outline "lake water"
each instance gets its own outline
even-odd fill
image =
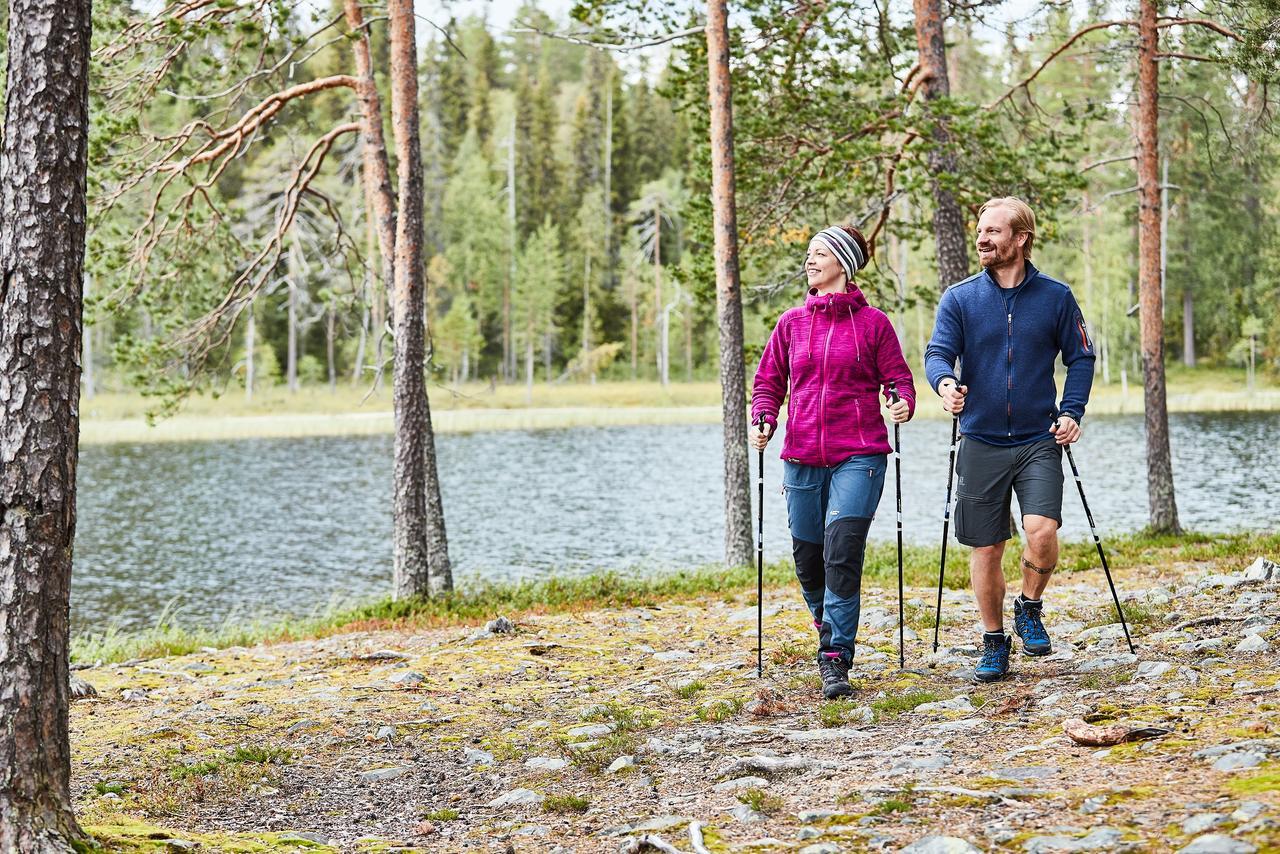
[[[190,623],[211,624],[279,612],[308,613],[332,602],[368,600],[389,593],[391,572],[391,436],[96,446],[82,448],[72,610],[76,630],[115,623],[124,628],[148,627],[171,600]],[[709,424],[443,435],[437,439],[447,525],[457,584],[523,579],[610,569],[649,572],[713,563],[722,555],[720,427]],[[1177,414],[1170,418],[1178,506],[1183,527],[1206,531],[1274,528],[1280,518],[1280,413]],[[1138,530],[1148,519],[1141,416],[1088,418],[1084,440],[1074,450],[1095,519],[1104,533]],[[922,420],[902,428],[905,537],[914,543],[938,543],[945,491],[950,421]],[[765,550],[770,559],[790,555],[776,444],[766,452]],[[1064,500],[1064,538],[1088,538],[1087,525],[1068,471]],[[892,471],[871,537],[894,538]],[[751,453],[753,496],[757,454]]]

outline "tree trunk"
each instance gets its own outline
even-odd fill
[[[364,27],[363,12],[359,0],[344,0],[344,13],[349,28],[360,35],[351,41],[357,80],[356,94],[360,104],[362,132],[362,176],[367,212],[375,224],[381,261],[383,286],[388,292],[393,288],[396,250],[396,212],[389,171],[387,148],[383,131],[383,113],[372,65],[369,33]],[[381,348],[379,344],[377,356],[380,376]],[[381,339],[380,323],[377,335]]]
[[[739,273],[734,166],[734,143],[727,10],[726,0],[708,0],[708,21],[706,29],[708,47],[713,216],[719,338],[719,368],[722,397],[722,443],[724,466],[724,557],[726,566],[749,565],[754,541],[751,525],[750,472],[746,444],[747,430],[743,320]]]
[[[1194,314],[1193,295],[1191,290],[1189,286],[1183,290],[1182,308],[1183,312],[1183,362],[1186,367],[1194,368],[1196,364],[1196,354],[1194,332]]]
[[[591,265],[591,254],[587,251],[584,262],[583,301],[581,339],[581,357],[583,373],[591,375],[594,379],[594,374],[589,369],[588,363],[591,347],[590,324],[591,312],[590,289]]]
[[[1161,217],[1160,183],[1158,173],[1158,122],[1159,98],[1157,56],[1158,47],[1157,10],[1154,0],[1141,0],[1139,18],[1137,164],[1139,195],[1139,282],[1140,332],[1143,373],[1150,528],[1155,532],[1176,533],[1180,531],[1175,499],[1168,428],[1160,271]]]
[[[256,337],[254,305],[251,299],[247,309],[248,316],[245,341],[246,353],[246,369],[245,378],[246,402],[252,401],[255,381],[255,359]]]
[[[526,336],[526,356],[525,360],[526,386],[526,402],[531,404],[534,375],[534,338],[535,336],[532,321],[527,325]]]
[[[513,346],[512,307],[512,290],[516,280],[517,246],[518,234],[517,223],[515,154],[516,122],[516,112],[513,108],[511,123],[507,174],[508,192],[507,207],[509,236],[508,247],[509,254],[507,274],[502,297],[502,366],[501,373],[507,381],[514,379],[515,354]]]
[[[655,330],[657,341],[656,366],[661,384],[665,388],[668,382],[667,371],[667,333],[662,296],[661,259],[661,205],[655,202],[654,211],[654,244]]]
[[[955,175],[958,167],[952,137],[946,120],[935,117],[931,132],[931,145],[927,155],[934,206],[933,222],[940,290],[969,276],[968,237],[963,214],[954,195],[945,183],[946,177]],[[941,0],[914,0],[913,4],[920,68],[923,79],[921,90],[926,105],[950,95]]]
[[[69,597],[76,515],[83,265],[86,233],[86,186],[91,0],[11,0],[8,7],[8,73],[0,177],[0,398],[4,439],[0,450],[0,710],[0,852],[67,852],[86,840],[75,819],[70,791],[69,700]]]
[[[631,378],[634,382],[638,377],[638,342],[639,312],[639,296],[637,287],[632,289],[630,311],[630,340]]]
[[[412,0],[390,0],[387,12],[390,24],[392,125],[396,149],[399,190],[395,251],[394,325],[395,333],[394,400],[395,423],[394,510],[395,592],[397,596],[426,595],[453,588],[425,373],[424,269],[422,247],[423,225],[423,185],[419,122],[415,21]]]

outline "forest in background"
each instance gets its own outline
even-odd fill
[[[430,28],[419,75],[430,366],[437,381],[554,382],[595,379],[706,380],[717,374],[704,41],[689,37],[636,53],[577,43],[580,28],[526,5],[505,33],[472,16]],[[166,181],[163,141],[194,121],[217,127],[274,91],[351,72],[339,1],[317,17],[263,0],[256,15],[168,31],[125,2],[97,5],[91,144],[85,391],[137,389],[180,395],[192,389],[377,383],[389,374],[388,300],[361,180],[352,102],[326,90],[285,103],[194,185]],[[929,147],[903,144],[914,119],[900,95],[916,58],[915,35],[903,9],[846,1],[798,10],[774,0],[753,0],[735,8],[733,42],[738,193],[748,366],[779,312],[800,299],[799,265],[809,234],[832,222],[854,222],[873,238],[876,257],[858,283],[896,321],[912,364],[918,365],[941,287],[932,242]],[[1016,194],[1031,201],[1041,219],[1037,266],[1073,285],[1100,346],[1099,381],[1139,376],[1136,193],[1133,173],[1134,45],[1106,29],[1085,34],[1056,56],[1063,40],[1109,11],[1104,4],[1050,6],[1007,28],[997,5],[950,8],[946,29],[951,96],[942,103],[962,156],[947,182],[970,224],[988,195]],[[1274,372],[1280,359],[1273,211],[1276,162],[1267,87],[1222,60],[1219,35],[1190,27],[1175,34],[1181,54],[1161,61],[1167,352],[1184,363]],[[255,292],[234,312],[224,312],[228,283],[247,277]],[[368,20],[376,70],[386,70],[384,21]],[[289,206],[296,210],[286,231],[273,234]],[[278,244],[270,258],[259,253],[272,236]]]

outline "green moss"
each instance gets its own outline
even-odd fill
[[[695,714],[698,719],[705,722],[720,722],[730,719],[739,713],[745,704],[745,700],[741,698],[722,698],[709,701],[698,707]]]
[[[889,798],[879,803],[870,811],[869,815],[887,815],[892,813],[905,812],[911,811],[914,807],[913,803],[896,798]]]
[[[861,708],[852,699],[844,698],[821,703],[818,707],[818,715],[820,723],[824,727],[832,728],[842,726],[849,722],[854,713]]]
[[[591,805],[588,798],[575,795],[547,795],[542,804],[542,809],[547,812],[562,813],[586,813]]]
[[[426,814],[425,819],[436,822],[446,822],[456,820],[460,814],[457,809],[449,808],[442,808]]]
[[[742,803],[750,807],[753,811],[767,815],[775,814],[783,808],[784,802],[782,798],[757,787],[751,787],[737,794],[737,799]]]
[[[1238,777],[1227,782],[1226,788],[1239,795],[1254,795],[1280,791],[1280,763],[1271,762],[1264,765],[1259,771],[1248,776]]]
[[[939,694],[929,691],[916,690],[898,694],[890,694],[874,701],[870,704],[878,719],[893,716],[914,710],[917,706],[942,699]]]

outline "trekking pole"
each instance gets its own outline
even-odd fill
[[[759,449],[758,470],[758,527],[757,550],[758,565],[757,592],[757,678],[762,678],[763,674],[762,652],[763,640],[763,518],[764,492],[764,447]],[[763,434],[767,423],[764,415],[761,415],[758,424],[759,430]]]
[[[1066,444],[1064,447],[1091,531],[1115,606],[1120,621],[1131,653],[1136,654],[1136,650],[1132,641],[1121,605],[1109,568],[1108,562],[1103,549],[1092,514],[1085,495],[1081,478],[1074,460],[1070,444]]]
[[[942,538],[935,622],[935,629],[933,643],[933,652],[937,652],[939,644],[939,633],[948,535],[952,504],[952,491],[958,440],[958,415],[953,415],[949,464],[946,497],[946,505],[944,509],[944,524]]]
[[[900,425],[894,420],[894,447],[896,504],[899,617],[899,647],[900,669],[905,669],[904,634],[904,591],[902,506],[900,439]],[[895,382],[889,382],[887,388],[892,404],[897,404],[899,400]]]

